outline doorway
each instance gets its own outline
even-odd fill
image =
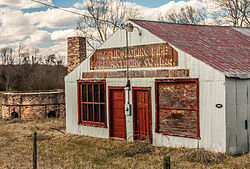
[[[125,107],[125,95],[124,88],[122,87],[109,87],[109,134],[111,138],[117,138],[126,139],[126,126]]]
[[[133,101],[133,113],[134,135],[134,140],[145,141],[152,142],[152,138],[151,121],[151,98],[150,91],[151,93],[151,88],[147,87],[139,88],[135,87],[132,89]]]

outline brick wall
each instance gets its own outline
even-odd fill
[[[64,117],[65,115],[65,95],[63,91],[54,91],[52,92],[45,92],[23,93],[3,93],[2,108],[2,118],[5,119],[11,119],[14,114],[18,114],[18,118],[25,120],[43,118],[49,117],[47,116],[52,113],[56,115],[56,117]]]
[[[67,59],[68,69],[68,73],[69,73],[75,69],[86,57],[86,38],[84,37],[68,37],[68,54]]]

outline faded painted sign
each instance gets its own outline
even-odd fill
[[[102,69],[113,69],[126,68],[127,66],[127,62],[128,62],[128,66],[130,68],[143,67],[168,67],[177,66],[178,64],[178,55],[177,51],[172,48],[169,44],[165,43],[162,44],[146,45],[129,47],[128,54],[128,60],[129,61],[127,61],[126,48],[100,49],[96,50],[94,54],[91,56],[90,63],[90,68],[91,70]]]
[[[129,77],[132,78],[145,78],[164,77],[189,77],[189,70],[187,69],[178,69],[174,70],[164,70],[146,71],[142,71],[144,70],[138,71],[129,71]],[[126,71],[113,71],[111,72],[84,72],[83,71],[82,76],[83,80],[85,78],[125,78],[126,76]]]

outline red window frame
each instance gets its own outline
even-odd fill
[[[92,81],[84,80],[79,80],[77,81],[78,95],[78,124],[81,125],[87,125],[101,127],[107,127],[106,121],[106,81],[104,80],[90,80]],[[99,121],[95,121],[95,105],[99,105]],[[104,102],[101,102],[100,93],[100,85],[104,85]],[[94,86],[94,85],[98,85],[98,101],[99,102],[95,101],[94,93],[95,95]],[[83,117],[84,116],[83,111],[83,104],[87,105],[87,120],[84,120]],[[92,86],[92,101],[89,101],[88,92],[88,86]],[[87,101],[83,101],[83,95],[82,97],[83,92],[82,91],[83,85],[86,85],[86,97]],[[104,122],[101,121],[101,105],[104,105]],[[92,116],[93,121],[92,122],[89,118],[90,114],[89,109],[89,105],[93,105],[92,112],[93,118]]]
[[[156,112],[155,127],[155,133],[160,133],[164,135],[177,136],[189,138],[193,138],[200,139],[200,127],[199,110],[199,79],[197,78],[191,78],[189,79],[156,79],[155,82],[155,108]],[[159,130],[159,111],[158,98],[159,100],[158,91],[158,84],[163,83],[175,83],[177,82],[183,83],[188,82],[195,83],[197,86],[196,92],[197,92],[197,126],[196,136],[194,137],[187,135],[180,135],[171,133],[161,132]]]

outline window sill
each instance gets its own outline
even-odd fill
[[[93,127],[96,127],[107,128],[107,127],[106,123],[102,123],[90,122],[81,122],[77,124],[80,125]]]

